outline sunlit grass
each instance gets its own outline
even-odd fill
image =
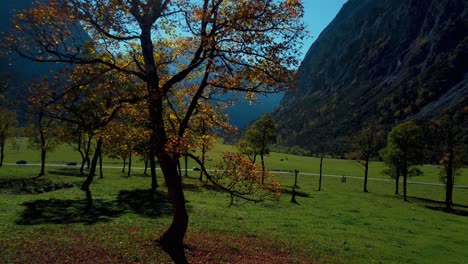
[[[190,218],[187,255],[195,260],[200,258],[199,250],[204,247],[213,251],[212,262],[229,261],[229,256],[250,246],[258,252],[267,252],[273,248],[276,253],[298,256],[298,261],[329,263],[462,263],[468,259],[468,238],[465,231],[468,224],[468,189],[457,188],[454,193],[455,211],[449,212],[443,211],[444,186],[410,185],[408,189],[409,203],[403,202],[400,196],[394,195],[394,182],[369,181],[369,193],[362,193],[362,179],[348,178],[344,184],[340,178],[324,177],[322,191],[317,192],[318,176],[299,175],[298,182],[300,195],[296,197],[298,205],[289,202],[291,189],[294,180],[292,173],[274,175],[275,179],[282,184],[283,193],[279,201],[267,201],[261,204],[241,204],[236,207],[229,207],[229,197],[226,193],[207,189],[197,179],[197,173],[190,171],[190,178],[184,178],[185,191]],[[108,262],[165,262],[169,258],[153,243],[171,222],[171,207],[163,198],[166,190],[159,172],[160,202],[152,205],[146,197],[151,180],[139,170],[134,171],[133,176],[128,177],[117,169],[104,169],[104,179],[96,179],[91,186],[95,200],[96,210],[92,215],[83,215],[84,193],[78,188],[85,178],[77,176],[77,167],[49,167],[42,182],[71,183],[78,187],[37,194],[11,193],[12,187],[0,187],[0,263],[45,261],[65,261],[72,255],[93,257]],[[266,158],[269,169],[286,171],[296,169],[302,172],[318,173],[318,159],[273,153]],[[21,183],[36,175],[38,167],[14,166],[0,167],[0,183],[17,180],[20,184],[16,190],[21,190]],[[326,159],[324,163],[324,174],[362,175],[362,171],[356,162]],[[57,150],[50,155],[50,160],[71,161],[75,157],[64,145],[62,150]],[[426,175],[419,178],[423,181],[438,182],[436,167],[425,167]],[[221,152],[233,148],[226,145],[217,145],[209,155],[214,163]],[[8,151],[7,158],[10,162],[16,159],[28,159],[33,156],[32,151],[28,150],[15,157]],[[372,163],[371,177],[386,177],[377,173],[384,166],[380,163]],[[252,244],[244,245],[247,237]],[[459,182],[467,179],[462,175]],[[106,164],[113,164],[111,159]],[[83,262],[91,260],[86,257]]]

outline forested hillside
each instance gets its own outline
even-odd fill
[[[316,151],[322,151],[325,144],[329,151],[340,147],[339,141],[350,135],[371,119],[375,119],[380,123],[389,126],[403,120],[414,118],[432,118],[446,108],[464,104],[468,95],[468,34],[468,2],[464,0],[415,0],[405,1],[383,0],[351,0],[346,3],[333,21],[323,32],[309,50],[301,66],[296,91],[286,95],[274,115],[280,126],[282,145],[297,145]]]

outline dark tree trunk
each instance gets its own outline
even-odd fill
[[[454,177],[453,163],[454,157],[454,153],[452,149],[450,149],[449,153],[448,162],[445,169],[446,169],[446,178],[447,176],[446,183],[446,191],[445,204],[447,209],[452,209],[453,202],[452,199],[453,195]]]
[[[129,159],[128,166],[127,176],[130,177],[131,175],[132,158],[132,153],[130,151],[129,155]]]
[[[39,119],[40,133],[40,137],[41,143],[40,141],[41,147],[41,169],[39,175],[38,173],[38,177],[45,175],[45,164],[47,144],[46,139],[42,125],[42,110]]]
[[[82,143],[83,145],[82,136],[82,132],[79,132],[78,143],[77,150],[79,153],[81,157],[82,161],[81,162],[80,173],[83,177],[84,175],[84,168],[86,160],[85,154],[82,149]]]
[[[0,167],[3,166],[4,154],[4,152],[5,142],[1,142],[0,147]]]
[[[290,202],[298,204],[298,203],[296,199],[296,187],[298,187],[297,184],[297,178],[299,171],[297,170],[294,171],[295,175],[295,178],[293,187],[292,192],[292,196]]]
[[[173,207],[173,218],[172,223],[168,230],[161,236],[160,243],[162,247],[171,257],[175,263],[187,263],[184,251],[183,241],[188,225],[188,214],[186,209],[181,177],[177,170],[177,161],[164,152],[158,158],[162,169],[168,190],[168,195]]]
[[[321,191],[322,181],[322,176],[323,160],[323,156],[321,156],[320,159],[320,165],[319,180],[319,184],[318,191]]]
[[[205,164],[205,155],[206,151],[205,144],[202,144],[202,152],[201,161],[203,167]],[[203,180],[203,169],[200,170],[199,181],[202,182]]]
[[[185,157],[184,156],[185,166],[185,177],[188,177],[188,157],[187,153],[188,155],[188,150],[186,150]]]
[[[395,194],[398,195],[399,193],[399,179],[400,177],[399,172],[395,177]]]
[[[144,160],[144,174],[146,177],[147,173],[148,165],[148,161],[146,160]]]
[[[264,183],[265,171],[264,156],[262,152],[260,156],[261,158],[262,174],[261,182],[263,186]]]
[[[94,136],[90,134],[89,136],[88,134],[88,141],[86,147],[85,154],[86,168],[89,169],[90,169],[90,156],[89,158],[91,148],[91,144],[93,137]]]
[[[123,162],[122,173],[125,173],[126,163],[126,158],[123,158]]]
[[[152,135],[150,138],[150,142],[149,159],[150,164],[151,184],[151,197],[154,199],[156,199],[156,192],[158,185],[157,180],[156,169],[155,150],[155,143]]]
[[[104,178],[103,172],[103,168],[102,153],[102,146],[101,149],[99,152],[99,165],[100,177],[101,179]]]
[[[38,176],[39,177],[45,175],[45,166],[46,154],[46,150],[47,149],[43,148],[41,150],[41,170]]]
[[[365,168],[364,183],[364,189],[363,191],[367,193],[368,191],[367,187],[368,177],[369,160],[368,158],[365,162]]]
[[[101,150],[102,140],[100,137],[97,142],[95,153],[94,153],[89,173],[85,181],[82,185],[81,190],[85,191],[86,195],[86,206],[85,210],[88,211],[92,210],[93,204],[92,196],[90,188],[90,186],[92,182],[95,175],[97,164],[99,154]]]
[[[180,176],[182,176],[182,171],[180,161],[179,159],[177,162],[177,169]]]
[[[404,201],[408,201],[407,198],[407,181],[408,173],[406,168],[403,172],[403,199]]]

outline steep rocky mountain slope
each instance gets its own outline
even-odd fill
[[[402,120],[415,117],[424,118],[432,118],[446,108],[462,104],[467,102],[468,90],[468,0],[349,0],[335,18],[319,37],[309,50],[301,66],[297,83],[297,90],[286,95],[274,113],[275,118],[279,122],[282,144],[299,146],[316,151],[324,144],[328,148],[341,144],[334,144],[350,135],[372,118],[388,126]]]

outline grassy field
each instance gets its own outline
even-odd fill
[[[325,177],[321,192],[317,191],[318,176],[299,175],[299,205],[289,203],[293,174],[279,174],[274,177],[282,184],[283,193],[278,201],[269,201],[259,204],[244,204],[228,208],[229,198],[227,194],[205,187],[196,180],[197,175],[192,172],[184,181],[190,223],[187,238],[187,255],[191,263],[404,263],[468,263],[468,189],[456,188],[454,194],[455,210],[449,213],[443,210],[444,187],[410,184],[408,191],[410,202],[406,203],[393,193],[394,183],[374,180],[369,183],[370,193],[362,193],[362,180],[349,178],[345,184],[339,178]],[[0,263],[97,263],[167,263],[169,259],[154,242],[171,222],[171,209],[165,197],[165,186],[159,187],[160,199],[154,205],[148,200],[149,177],[142,176],[142,170],[135,170],[133,176],[127,177],[117,169],[105,169],[105,179],[96,179],[92,186],[96,204],[93,214],[83,214],[84,194],[77,186],[85,180],[77,175],[77,168],[65,167],[48,167],[46,177],[33,181],[29,180],[39,172],[37,167],[12,165],[0,167]],[[318,171],[318,159],[274,153],[267,158],[268,167],[273,170],[297,170],[313,173]],[[361,175],[362,171],[354,161],[324,160],[324,174]],[[5,163],[23,159],[33,164],[39,161],[35,153],[25,148],[8,150]],[[50,155],[49,162],[60,164],[76,160],[80,157],[63,145]],[[438,182],[436,167],[426,166],[426,175],[413,179],[417,181]],[[372,163],[371,178],[387,178],[380,173],[382,163]],[[214,163],[221,152],[232,147],[218,144],[210,154]],[[30,193],[58,183],[62,186],[71,187],[44,193]],[[467,184],[466,169],[456,184]],[[106,165],[120,166],[120,161],[106,160]]]

